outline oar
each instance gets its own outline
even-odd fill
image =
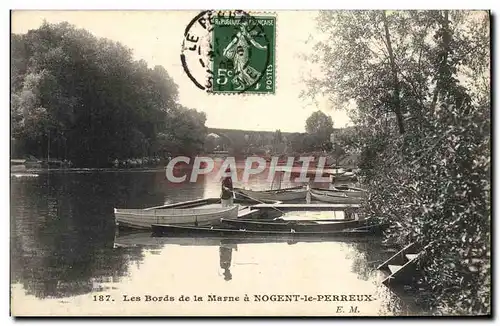
[[[247,195],[241,192],[237,191],[233,189],[233,192],[238,193],[238,194],[243,196],[249,199],[253,200],[262,204],[266,204],[266,203],[261,201],[257,199]],[[282,214],[286,214],[284,212],[280,210],[273,206],[270,207],[276,210]]]

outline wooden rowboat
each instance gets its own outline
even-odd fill
[[[266,217],[270,214],[263,214],[258,210],[251,207],[262,202],[248,199],[235,199],[233,208],[222,207],[220,198],[203,198],[199,199],[141,209],[114,209],[115,219],[117,225],[121,227],[140,229],[150,229],[152,223],[162,223],[177,224],[192,224],[204,225],[218,223],[221,218],[232,218],[255,215],[254,212],[261,217]],[[271,205],[275,205],[280,204],[280,201],[265,201]],[[276,210],[272,216],[280,216],[278,215]]]
[[[227,225],[234,228],[249,230],[274,231],[289,231],[293,229],[296,232],[310,232],[333,231],[351,229],[363,226],[367,224],[367,220],[330,220],[326,221],[318,220],[284,220],[262,221],[238,219],[227,219],[223,218],[221,221],[222,225]]]
[[[269,190],[257,191],[239,188],[235,188],[234,191],[238,194],[239,192],[241,196],[262,201],[267,201],[271,200],[280,201],[286,201],[301,200],[305,199],[308,191],[305,186],[298,186],[300,187],[285,188],[274,190]]]
[[[332,188],[335,189],[342,191],[352,191],[365,193],[368,192],[364,189],[357,187],[350,186],[346,184],[341,184],[343,185],[337,185]]]
[[[335,203],[343,203],[347,204],[352,203],[358,203],[362,200],[361,199],[360,197],[350,197],[343,193],[337,193],[329,191],[330,190],[324,191],[316,189],[312,188],[314,189],[310,189],[310,194],[312,199],[324,202]]]
[[[282,188],[282,182],[284,171],[278,171],[275,176],[271,185],[271,190],[264,190],[258,191],[239,188],[234,189],[235,193],[243,198],[247,198],[256,200],[261,201],[266,201],[273,200],[282,202],[286,201],[305,200],[308,192],[307,186],[298,186],[286,188]],[[275,184],[278,187],[274,188]]]
[[[311,237],[324,238],[347,238],[347,239],[372,235],[371,230],[328,231],[306,232],[298,232],[294,230],[282,231],[265,230],[267,231],[255,230],[236,229],[217,227],[199,227],[161,224],[152,224],[152,231],[154,236],[167,236],[171,237],[186,236],[188,235],[193,236],[201,235],[214,237],[235,237],[240,238],[251,237],[292,238],[290,239]]]
[[[327,194],[338,195],[345,195],[348,197],[354,197],[361,198],[366,196],[367,192],[364,190],[359,188],[347,186],[348,185],[343,185],[341,186],[337,186],[330,188],[311,188],[311,190]]]
[[[239,206],[235,205],[230,207],[223,207],[219,205],[218,207],[202,206],[190,208],[182,207],[172,207],[176,204],[159,207],[155,207],[143,209],[114,209],[115,220],[117,225],[122,226],[139,229],[150,229],[152,224],[168,224],[199,225],[207,225],[218,221],[222,218],[236,218],[238,215]]]

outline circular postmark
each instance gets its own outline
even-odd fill
[[[185,28],[180,58],[184,71],[190,79],[198,88],[214,93],[240,93],[250,91],[257,92],[267,86],[261,81],[269,69],[269,64],[271,60],[273,40],[269,37],[270,31],[264,27],[273,24],[274,20],[270,22],[264,18],[256,18],[241,10],[227,11],[219,11],[207,10],[196,15]]]

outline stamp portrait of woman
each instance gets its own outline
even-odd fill
[[[232,82],[237,90],[241,90],[254,84],[260,77],[261,73],[251,66],[249,61],[251,54],[251,46],[253,46],[260,50],[266,50],[268,46],[259,44],[253,37],[259,32],[255,31],[248,32],[247,27],[247,22],[242,22],[239,26],[239,30],[226,47],[223,52],[223,55],[234,62],[234,75]]]

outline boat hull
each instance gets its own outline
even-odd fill
[[[340,188],[334,187],[330,189],[324,188],[312,188],[311,190],[319,193],[323,193],[335,195],[340,195],[340,196],[344,195],[348,197],[355,198],[362,198],[366,196],[366,191],[360,190],[354,190],[354,188]]]
[[[274,231],[286,231],[291,232],[292,229],[296,232],[312,232],[333,231],[337,231],[358,228],[367,225],[367,220],[361,220],[319,221],[302,221],[298,220],[288,221],[284,220],[280,221],[274,221],[266,222],[246,220],[236,219],[221,219],[222,225],[227,225],[234,228],[249,230]]]
[[[117,225],[130,228],[141,229],[150,229],[152,224],[196,225],[208,225],[219,222],[221,218],[237,218],[239,206],[235,205],[231,207],[221,208],[177,208],[163,209],[159,208],[149,209],[115,209],[115,219]]]
[[[241,193],[243,197],[247,197],[251,199],[255,199],[261,201],[265,201],[274,200],[283,202],[284,201],[304,200],[307,195],[308,190],[304,187],[294,187],[296,188],[282,189],[278,190],[256,191],[238,188],[235,189],[235,191]]]
[[[344,194],[335,194],[328,191],[319,191],[311,189],[310,191],[311,199],[312,199],[324,202],[332,203],[336,203],[351,204],[358,203],[361,201],[361,197],[350,197]]]
[[[136,209],[132,210],[126,209],[115,209],[115,220],[117,225],[121,228],[146,229],[150,229],[152,223],[156,223],[155,212],[165,213],[170,209],[175,209],[185,211],[188,209],[196,209],[196,215],[203,211],[203,206],[217,205],[221,204],[221,198],[203,198],[193,200],[169,204],[142,209]],[[229,213],[227,212],[221,215],[207,216],[200,220],[195,217],[194,220],[189,218],[182,218],[174,224],[194,224],[197,220],[199,225],[210,224],[222,218],[228,218],[236,213],[232,211]],[[235,199],[234,203],[238,208],[236,214],[241,210],[248,209],[262,202],[248,199]],[[257,215],[261,218],[267,218],[268,213],[259,211]],[[280,201],[266,201],[270,204],[280,204]],[[223,211],[220,205],[218,210]],[[275,213],[274,216],[280,216]]]
[[[329,231],[311,232],[281,231],[276,231],[268,230],[264,231],[258,230],[247,230],[226,228],[206,227],[198,227],[174,225],[153,224],[152,229],[153,235],[158,236],[178,237],[181,236],[196,236],[225,237],[250,238],[261,238],[265,237],[294,239],[299,238],[307,238],[311,237],[316,238],[352,238],[365,237],[373,234],[370,230]]]

